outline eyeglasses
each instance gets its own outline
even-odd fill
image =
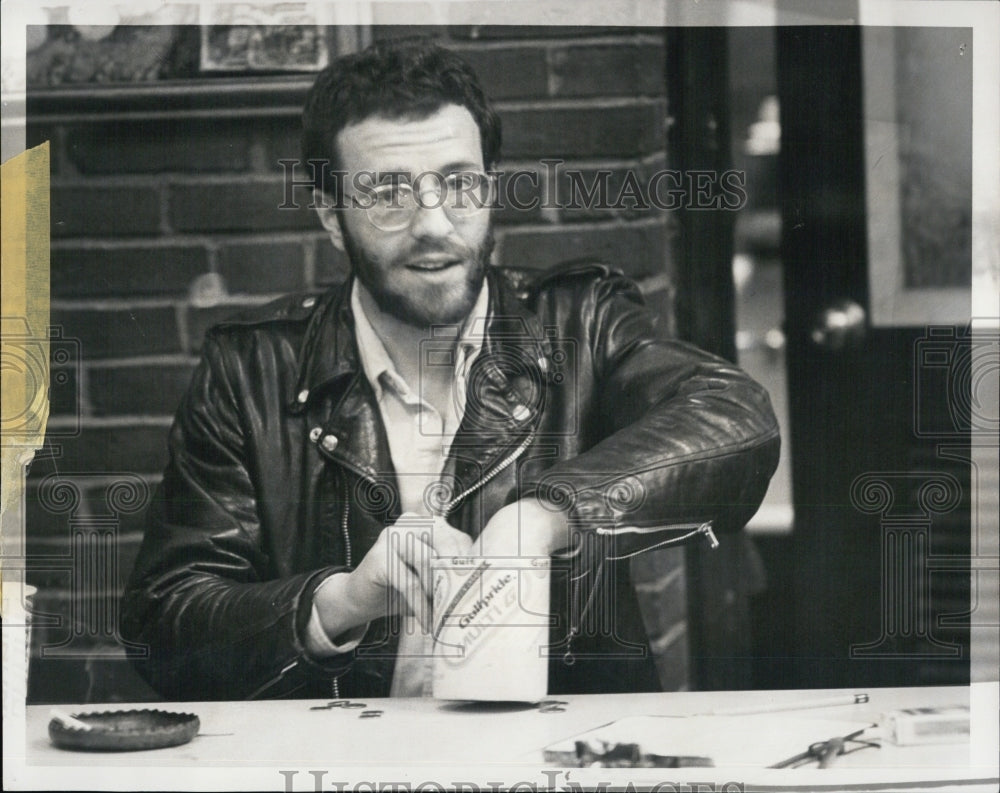
[[[419,207],[425,209],[443,208],[450,220],[459,222],[480,212],[492,203],[494,179],[492,175],[476,171],[459,171],[444,176],[430,172],[422,173],[414,180],[416,184],[400,180],[371,187],[353,197],[354,206],[365,209],[370,222],[382,231],[395,231],[408,227]]]

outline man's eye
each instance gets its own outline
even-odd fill
[[[398,206],[407,200],[412,192],[408,186],[404,185],[386,185],[377,188],[375,192],[376,198],[376,203],[381,206],[389,207]]]
[[[477,183],[477,175],[470,172],[457,172],[449,175],[448,179],[453,189],[464,190],[472,189]]]

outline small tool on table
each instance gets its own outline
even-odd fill
[[[862,740],[858,741],[859,737],[869,728],[864,728],[844,736],[834,737],[827,740],[813,743],[804,751],[785,760],[768,767],[773,768],[793,768],[813,762],[818,763],[818,768],[827,768],[834,762],[837,757],[862,748],[871,747],[878,747],[877,743]],[[845,746],[848,741],[856,741],[863,744],[855,749],[846,750]]]
[[[327,710],[335,708],[356,709],[360,709],[367,708],[367,704],[344,699],[330,701],[326,705],[312,706],[311,705],[310,710]]]

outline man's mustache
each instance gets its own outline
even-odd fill
[[[432,256],[446,256],[453,257],[457,259],[468,259],[472,257],[473,251],[469,248],[464,246],[448,245],[428,245],[424,244],[412,248],[402,255],[399,260],[404,262],[418,260],[425,257]]]

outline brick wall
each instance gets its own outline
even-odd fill
[[[29,91],[28,145],[52,141],[51,321],[67,339],[79,339],[79,357],[55,366],[49,446],[30,467],[27,503],[28,550],[37,560],[30,579],[40,587],[29,698],[33,701],[128,701],[154,696],[124,663],[126,649],[112,632],[121,584],[130,570],[141,536],[143,487],[154,488],[166,461],[165,438],[172,414],[193,369],[204,330],[227,314],[290,290],[319,289],[344,277],[347,264],[328,243],[302,189],[293,197],[303,208],[278,210],[286,195],[281,159],[298,157],[299,110],[309,77],[257,82],[261,90],[197,88],[68,89],[58,94]],[[564,169],[579,169],[588,183],[598,169],[610,169],[613,192],[631,170],[642,180],[665,163],[666,102],[663,40],[656,32],[613,28],[465,27],[429,29],[470,60],[497,105],[504,123],[504,170],[527,168],[539,173],[539,193],[565,200],[568,184],[563,176],[552,186],[541,158],[564,158]],[[496,257],[500,263],[546,266],[581,255],[604,256],[640,280],[654,306],[668,307],[672,224],[670,213],[625,209],[549,209],[499,212]],[[63,485],[73,484],[82,496],[77,504],[59,497]],[[135,475],[130,496],[113,487],[125,473]],[[372,28],[376,38],[415,31],[384,26]]]

